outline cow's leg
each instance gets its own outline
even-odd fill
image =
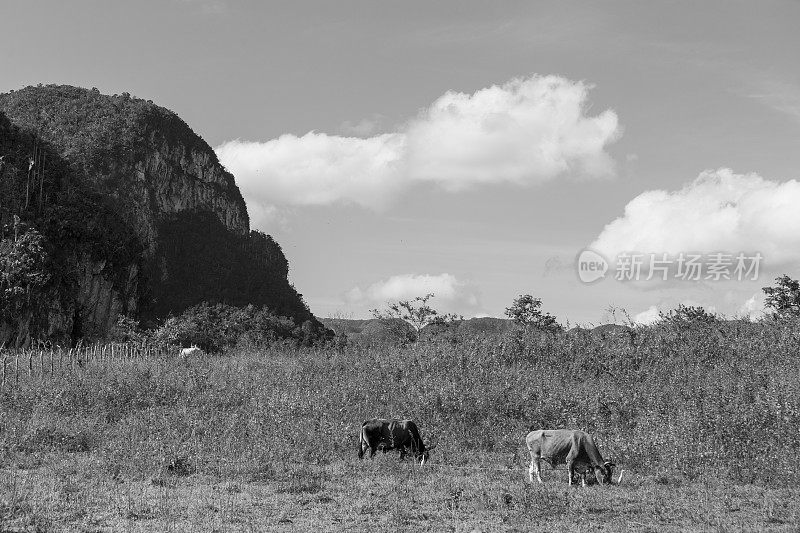
[[[377,446],[370,446],[370,456],[369,454],[370,459],[373,459],[375,454],[377,450]]]
[[[575,472],[575,462],[579,454],[580,444],[573,436],[571,449],[565,457],[565,461],[567,466],[570,486],[573,484],[573,479]]]
[[[541,485],[543,482],[540,475],[540,461],[541,457],[531,453],[531,463],[529,469],[529,477],[530,483],[534,483],[534,474]]]

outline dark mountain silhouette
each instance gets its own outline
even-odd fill
[[[232,175],[220,165],[213,150],[173,112],[127,94],[108,96],[97,91],[68,86],[47,85],[0,94],[0,226],[6,226],[4,236],[10,239],[14,217],[46,238],[48,283],[32,316],[5,320],[0,327],[0,338],[101,336],[107,333],[121,313],[153,323],[203,301],[236,305],[265,305],[278,314],[322,328],[287,278],[288,264],[280,246],[269,236],[250,229],[246,206]]]

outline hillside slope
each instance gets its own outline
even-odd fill
[[[250,230],[246,206],[232,175],[220,165],[213,150],[173,112],[127,94],[108,96],[89,89],[54,85],[30,87],[0,95],[0,153],[5,156],[0,183],[0,223],[10,225],[14,215],[44,234],[49,245],[48,309],[17,324],[5,324],[0,331],[25,336],[75,337],[105,335],[121,312],[152,322],[202,301],[265,305],[299,323],[309,320],[321,328],[295,289],[287,282],[288,264],[280,246],[269,236]],[[36,154],[34,169],[29,171],[29,158]]]

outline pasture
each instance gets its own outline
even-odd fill
[[[405,347],[355,345],[303,350],[291,348],[242,349],[184,360],[177,357],[104,358],[49,374],[46,365],[7,382],[0,395],[0,531],[363,531],[522,531],[536,529],[544,522],[565,531],[794,531],[800,527],[800,490],[796,486],[800,445],[800,331],[795,325],[725,322],[716,324],[670,324],[603,338],[586,333],[552,335],[512,333],[490,338],[444,337]],[[621,487],[567,487],[565,468],[543,470],[544,486],[527,484],[528,457],[522,441],[530,426],[583,428],[593,434],[603,455],[627,470]],[[390,453],[363,462],[357,459],[357,434],[361,421],[377,416],[414,418],[426,441],[438,444],[424,468]]]

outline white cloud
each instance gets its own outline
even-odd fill
[[[220,161],[233,173],[249,205],[323,205],[345,202],[378,209],[416,182],[433,182],[448,190],[461,190],[479,185],[503,182],[529,186],[563,175],[598,178],[613,175],[614,163],[604,148],[620,136],[617,114],[608,110],[596,116],[587,116],[589,85],[555,76],[533,76],[514,80],[469,94],[448,92],[395,132],[363,138],[312,132],[302,136],[286,135],[265,142],[229,141],[216,148]],[[354,125],[343,125],[352,133],[369,132],[375,126],[370,120]]]
[[[722,168],[715,171],[704,171],[698,178],[677,191],[654,190],[642,193],[627,204],[623,216],[608,224],[590,247],[611,259],[623,251],[666,253],[674,256],[682,252],[716,253],[747,253],[760,252],[764,257],[764,263],[772,266],[800,261],[800,208],[800,183],[794,180],[783,182],[767,180],[756,174],[735,174],[729,169]]]
[[[660,318],[659,310],[657,306],[653,305],[646,310],[636,314],[633,318],[634,323],[641,325],[649,325],[657,322]]]
[[[619,135],[618,119],[613,111],[608,110],[595,117],[586,116],[588,86],[555,76],[511,80],[501,86],[493,86],[471,94],[449,92],[438,99],[408,126],[408,159],[413,179],[434,181],[451,190],[459,190],[478,184],[505,182],[520,184],[538,183],[567,173],[598,177],[612,175],[614,169],[613,160],[603,149]]]
[[[377,281],[364,290],[359,287],[352,288],[344,297],[351,303],[361,303],[382,304],[389,301],[408,300],[431,293],[436,295],[429,303],[436,309],[441,304],[449,310],[454,308],[465,309],[475,309],[480,305],[475,288],[448,273],[444,273],[436,275],[424,274],[420,275],[408,274],[395,275],[385,280]]]
[[[739,308],[736,315],[748,318],[751,320],[756,320],[763,317],[766,313],[765,302],[765,298],[763,293],[757,293],[745,301]]]
[[[276,205],[323,205],[345,201],[368,207],[382,207],[397,191],[403,163],[401,159],[405,137],[398,134],[385,134],[365,139],[310,132],[301,137],[287,134],[264,143],[233,140],[215,148],[219,159],[235,176],[248,205],[271,206]]]

